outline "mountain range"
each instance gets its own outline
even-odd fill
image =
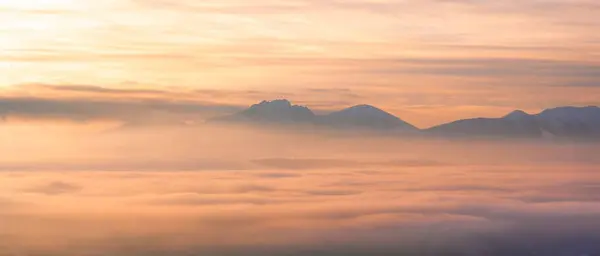
[[[400,131],[418,131],[416,127],[381,109],[368,105],[359,105],[324,115],[318,115],[306,107],[302,106],[294,105],[288,100],[275,100],[271,101],[262,101],[261,103],[253,105],[247,109],[229,116],[219,117],[209,120],[213,122],[222,122],[245,123],[263,125],[297,125],[301,124],[319,126],[340,129],[358,129],[377,130]]]
[[[421,129],[379,108],[369,105],[359,105],[323,115],[317,115],[307,107],[295,105],[284,99],[279,100],[263,101],[235,114],[211,119],[210,122],[230,122],[273,126],[274,125],[308,125],[340,129],[353,129],[417,133],[440,136],[479,137],[502,137],[535,138],[551,137],[560,138],[600,138],[600,108],[595,106],[581,107],[560,107],[546,110],[537,114],[529,114],[520,110],[516,110],[500,118],[477,118],[460,120],[425,129]]]

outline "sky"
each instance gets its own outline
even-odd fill
[[[590,0],[281,0],[0,0],[0,105],[18,106],[31,115],[31,111],[52,104],[57,106],[51,116],[71,116],[83,105],[100,113],[99,106],[126,111],[149,101],[169,109],[201,109],[226,112],[264,99],[285,98],[320,111],[328,111],[365,103],[376,105],[420,127],[426,127],[457,119],[484,116],[501,116],[517,108],[532,112],[563,105],[600,105],[600,36],[599,1]]]
[[[533,114],[552,107],[600,105],[600,0],[0,0],[0,250],[0,256],[30,255],[282,255],[531,255],[594,255],[600,251],[600,185],[598,144],[553,140],[451,140],[373,133],[333,132],[323,129],[274,129],[241,125],[161,125],[166,124],[196,124],[214,116],[232,114],[260,101],[284,98],[322,114],[359,104],[372,104],[422,129],[463,118],[503,116],[518,108]]]

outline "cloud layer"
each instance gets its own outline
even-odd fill
[[[532,251],[545,255],[594,255],[600,252],[598,230],[600,223],[598,160],[595,154],[598,146],[589,144],[566,145],[543,143],[408,141],[385,138],[337,138],[308,135],[263,134],[248,130],[223,132],[219,129],[214,131],[159,131],[88,138],[78,135],[72,141],[52,134],[60,144],[37,140],[32,135],[18,137],[19,150],[7,145],[0,146],[0,219],[1,255],[41,254],[46,255],[154,255],[177,254],[229,255],[397,255],[402,253],[424,255],[527,255]],[[51,151],[42,148],[47,144],[53,146]],[[20,157],[20,152],[28,152],[27,157]]]

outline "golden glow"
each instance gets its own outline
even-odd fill
[[[33,10],[56,9],[68,7],[73,5],[81,1],[71,0],[2,0],[0,3],[0,7],[5,8],[12,8],[22,10],[22,9]]]
[[[321,113],[361,104],[373,104],[423,129],[462,118],[499,117],[519,108],[534,114],[546,108],[569,105],[600,105],[600,0],[0,0],[0,256],[13,255],[289,255],[297,251],[312,255],[389,255],[498,255],[553,254],[596,255],[600,248],[599,145],[592,143],[556,143],[552,140],[476,141],[350,133],[315,130],[290,133],[285,129],[257,129],[249,127],[225,127],[203,123],[211,117],[231,114],[259,101],[285,98]]]
[[[510,108],[537,109],[555,104],[562,105],[598,104],[597,100],[590,101],[565,95],[559,99],[554,99],[559,91],[575,87],[592,95],[598,95],[598,75],[593,73],[600,66],[597,30],[600,26],[594,11],[598,2],[589,0],[527,1],[418,1],[384,0],[323,1],[217,0],[198,1],[186,0],[37,0],[2,0],[0,4],[0,87],[27,83],[64,84],[79,84],[128,89],[131,84],[146,88],[173,87],[244,92],[258,90],[281,95],[285,92],[305,95],[292,100],[309,102],[330,96],[303,93],[316,88],[348,89],[362,97],[351,100],[333,99],[348,104],[371,103],[404,115],[416,107],[433,106],[425,98],[436,98],[435,104],[457,113],[462,109],[481,109],[490,116]],[[501,90],[513,97],[501,103],[478,103],[471,90],[476,90],[477,97],[489,98]],[[427,126],[457,117],[453,115],[439,119],[424,117],[413,122]],[[527,91],[556,90],[551,99],[535,95],[522,95],[523,87]],[[247,105],[261,99],[247,97],[235,104]],[[403,104],[397,102],[408,95],[421,95]],[[546,102],[545,106],[532,106],[532,102]],[[463,102],[454,101],[455,97],[467,99]],[[470,117],[470,113],[463,113],[461,117]],[[390,96],[383,101],[379,95]]]

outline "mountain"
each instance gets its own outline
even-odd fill
[[[536,116],[540,126],[545,130],[558,137],[600,137],[600,108],[593,106],[589,106],[587,107],[562,107],[545,110],[537,115]]]
[[[340,111],[334,112],[324,116],[320,117],[318,122],[323,125],[340,128],[364,128],[384,130],[400,129],[409,130],[417,130],[417,128],[410,124],[391,114],[373,106],[367,105],[357,105]]]
[[[538,114],[531,115],[519,110],[514,111],[504,117],[498,118],[478,118],[461,120],[437,126],[426,130],[427,132],[440,135],[463,136],[508,137],[517,137],[538,138],[548,136],[560,138],[593,137],[600,137],[600,108],[596,107],[560,107],[546,110]]]
[[[514,120],[519,120],[528,118],[532,118],[532,115],[529,114],[521,110],[516,110],[512,112],[503,117],[503,119]]]
[[[301,124],[340,129],[360,129],[383,130],[417,130],[414,126],[404,121],[393,115],[373,106],[367,105],[359,105],[325,115],[316,115],[309,109],[303,106],[293,105],[289,100],[275,100],[271,101],[264,101],[238,113],[228,116],[216,118],[210,121],[246,123],[267,125],[282,124]]]
[[[518,110],[500,118],[478,118],[461,120],[450,123],[437,126],[426,130],[428,132],[441,135],[462,136],[496,137],[542,137],[543,132],[539,126],[535,117],[524,112]]]
[[[220,117],[212,120],[214,121],[237,122],[266,124],[281,123],[312,123],[315,118],[315,114],[309,109],[303,106],[293,105],[289,100],[281,99],[283,100],[263,101],[258,104],[253,105],[249,108],[245,110],[230,116]]]
[[[561,107],[545,110],[537,114],[529,114],[521,110],[516,110],[500,118],[477,118],[460,120],[423,130],[426,134],[448,136],[473,137],[528,138],[554,137],[559,138],[600,138],[600,108],[593,106],[587,107]],[[229,122],[265,125],[307,125],[321,127],[332,128],[337,130],[352,129],[384,131],[419,131],[416,127],[391,114],[371,105],[358,105],[324,115],[317,115],[307,107],[296,105],[284,99],[269,101],[263,101],[233,115],[215,118],[209,121],[218,122]]]

